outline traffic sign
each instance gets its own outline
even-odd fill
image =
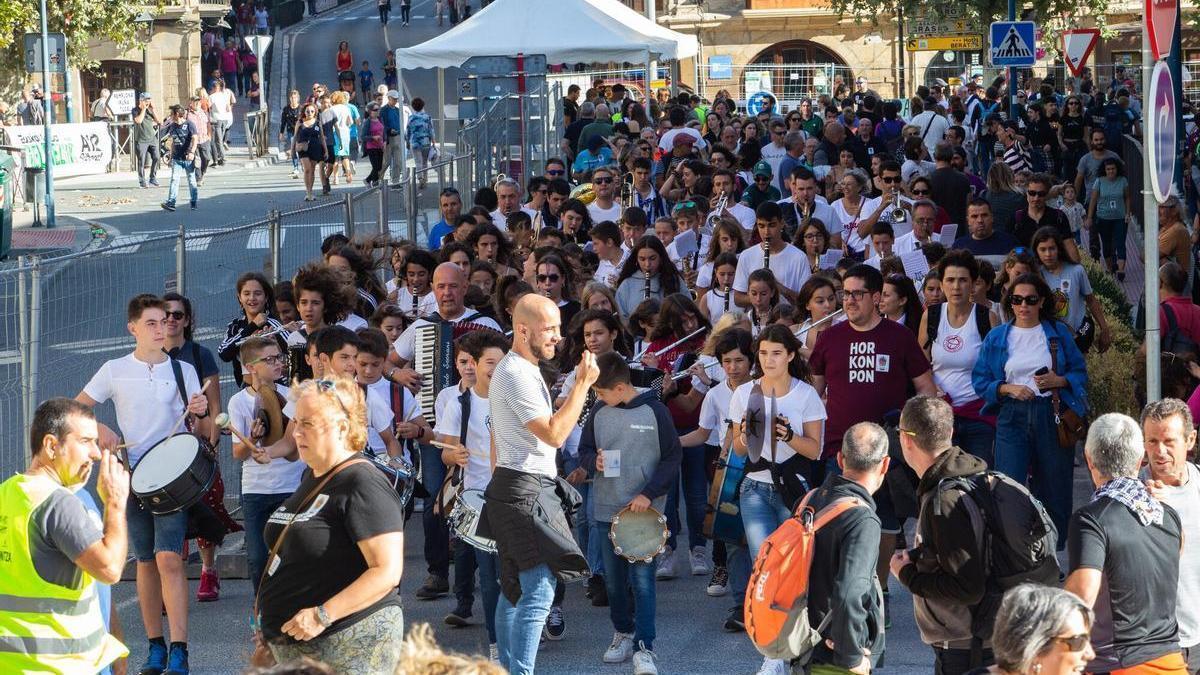
[[[747,104],[747,110],[749,114],[756,115],[773,102],[773,97],[769,92],[763,91],[759,91],[749,97]]]
[[[47,33],[47,39],[49,58],[49,73],[65,73],[67,69],[66,58],[66,39],[63,33]],[[42,49],[40,33],[25,33],[24,38],[25,66],[28,73],[42,72]]]
[[[1072,75],[1079,77],[1087,61],[1099,39],[1100,35],[1099,29],[1088,28],[1086,29],[1075,29],[1067,30],[1062,33],[1062,51],[1064,60]]]
[[[1009,66],[1026,67],[1036,65],[1036,56],[1035,23],[1028,21],[998,21],[992,23],[990,27],[990,61],[993,66]]]
[[[1155,59],[1162,59],[1167,57],[1170,52],[1175,30],[1175,25],[1179,10],[1179,0],[1145,0],[1145,21],[1152,51]]]
[[[979,34],[969,34],[967,35],[939,35],[923,36],[911,38],[906,41],[906,49],[911,52],[922,51],[975,51],[983,48],[983,36]]]
[[[263,59],[265,51],[273,39],[269,36],[257,35],[252,36],[246,36],[244,39],[247,45],[258,59]]]
[[[1176,117],[1178,112],[1174,94],[1173,79],[1166,61],[1159,60],[1151,73],[1149,100],[1149,113],[1146,117],[1146,133],[1148,157],[1150,164],[1151,183],[1155,197],[1161,204],[1171,193],[1175,177],[1176,149]]]

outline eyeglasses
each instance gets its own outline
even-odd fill
[[[613,182],[613,178],[609,177],[604,178],[597,178],[593,179],[593,183],[598,184],[609,184]]]
[[[1029,306],[1035,306],[1039,304],[1041,300],[1038,295],[1023,296],[1014,294],[1009,296],[1009,304],[1015,307],[1023,304]]]
[[[276,355],[265,356],[246,363],[246,365],[255,365],[259,363],[265,363],[269,365],[273,365],[284,361],[284,356],[280,354],[274,354]]]
[[[352,416],[342,401],[335,388],[336,381],[328,379],[314,379],[313,381],[318,390],[323,393],[327,393],[332,392],[333,397],[336,401],[348,420],[352,420]]]
[[[1070,652],[1080,652],[1090,643],[1090,635],[1086,633],[1069,636],[1056,636],[1051,640],[1065,645]]]
[[[844,295],[856,301],[860,301],[870,296],[873,292],[868,289],[864,289],[860,290],[843,290]]]
[[[177,321],[183,320],[186,316],[185,312],[181,311],[165,311],[165,318],[170,319]]]
[[[925,196],[930,194],[930,190],[918,190],[914,189],[911,193],[915,196]]]
[[[552,176],[560,176],[565,175],[565,170],[547,170],[546,173]]]
[[[535,276],[538,283],[550,282],[551,283],[557,283],[561,278],[559,274],[539,274]]]
[[[815,241],[823,239],[822,234],[815,232],[810,232],[803,235],[803,239],[809,241]]]
[[[902,182],[902,178],[899,176],[882,176],[880,180],[886,184],[897,184]]]
[[[1047,196],[1048,192],[1046,191],[1028,190],[1027,188],[1026,194],[1031,197],[1043,197]]]

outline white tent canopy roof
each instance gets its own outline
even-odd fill
[[[399,68],[461,67],[468,59],[477,56],[545,55],[548,64],[604,62],[645,62],[648,54],[655,59],[676,60],[695,56],[698,52],[697,38],[660,26],[617,0],[496,0],[485,8],[444,34],[415,46],[395,50]]]

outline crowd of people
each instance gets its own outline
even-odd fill
[[[240,485],[253,603],[255,665],[307,661],[337,672],[391,673],[405,660],[403,601],[447,602],[446,625],[462,627],[481,617],[491,660],[511,673],[533,673],[541,641],[566,640],[572,580],[591,604],[608,607],[614,635],[594,656],[642,675],[658,673],[656,595],[677,575],[707,576],[706,596],[730,598],[720,627],[762,643],[774,609],[761,598],[776,545],[794,516],[852,503],[814,533],[803,621],[821,638],[801,649],[766,649],[758,673],[867,673],[881,667],[894,612],[912,612],[937,674],[1200,673],[1200,476],[1191,460],[1200,395],[1150,403],[1137,419],[1089,407],[1087,352],[1106,352],[1114,332],[1083,261],[1090,256],[1121,276],[1127,192],[1106,126],[1078,113],[1108,99],[1103,91],[1058,93],[1051,82],[1026,90],[1019,114],[1004,114],[1002,86],[930,87],[907,121],[859,82],[843,101],[806,101],[797,112],[741,115],[732,99],[658,98],[648,107],[617,86],[568,93],[562,155],[522,182],[503,176],[469,196],[445,186],[439,193],[440,218],[423,242],[326,238],[314,259],[281,284],[247,270],[229,294],[233,317],[215,350],[194,341],[196,318],[187,297],[138,295],[127,302],[132,353],[105,363],[75,398],[43,402],[31,426],[31,468],[0,486],[0,506],[11,525],[0,534],[0,666],[80,672],[105,668],[126,654],[103,584],[116,582],[128,545],[137,561],[138,607],[149,644],[131,647],[144,675],[188,673],[188,589],[182,566],[187,541],[197,536],[189,508],[164,513],[136,476],[155,471],[182,434],[201,464],[229,429]],[[1187,208],[1174,196],[1159,209],[1163,341],[1182,356],[1200,343]],[[307,185],[348,174],[340,125],[357,107],[318,86],[281,131],[299,152]],[[363,126],[376,181],[393,142],[420,146],[421,128],[399,130],[398,93],[386,90]],[[200,532],[201,603],[221,597],[213,552],[224,533],[240,526],[223,512],[219,479],[199,503],[218,524]],[[425,577],[411,599],[400,596],[405,526],[419,500]],[[178,108],[173,124],[190,132],[185,163],[198,152],[197,126]],[[1074,494],[1076,460],[1087,466],[1095,493]],[[99,507],[79,492],[98,460]],[[92,408],[112,400],[118,428],[96,423]],[[649,517],[651,534],[622,534],[622,523]],[[222,404],[221,371],[231,370],[238,390]],[[912,593],[912,609],[894,600],[888,586]]]

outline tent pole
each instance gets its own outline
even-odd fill
[[[400,132],[401,136],[400,149],[400,177],[392,176],[397,183],[404,181],[408,174],[407,163],[407,151],[404,139],[407,130],[404,110],[408,102],[405,95],[406,89],[404,77],[404,69],[398,66],[397,71],[397,79],[398,91],[400,94],[400,109],[399,113],[401,126]],[[415,200],[415,194],[409,197]]]
[[[438,107],[440,112],[438,126],[438,139],[441,144],[445,145],[445,122],[446,118],[445,103],[446,100],[445,91],[444,68],[439,66],[437,70],[438,88]],[[454,150],[457,154],[458,149]]]

